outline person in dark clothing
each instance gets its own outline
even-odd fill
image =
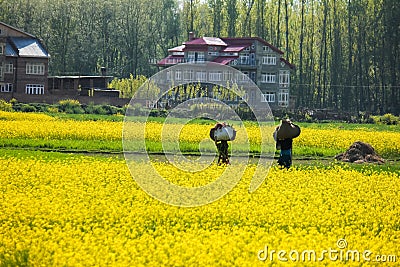
[[[228,151],[229,147],[228,141],[232,141],[235,139],[236,135],[236,131],[232,127],[228,125],[224,122],[225,123],[216,123],[216,124],[210,131],[210,138],[214,141],[218,151],[218,159],[217,163],[218,165],[225,164],[230,164],[229,159]],[[220,130],[224,128],[226,130],[221,132],[216,131]],[[219,134],[219,137],[217,137],[217,133]]]
[[[286,138],[288,139],[278,140],[277,141],[276,146],[277,144],[277,149],[280,149],[280,155],[278,161],[278,165],[282,167],[284,167],[288,169],[291,167],[292,161],[292,145],[293,139],[291,138]]]
[[[218,161],[218,165],[223,164],[229,164],[228,152],[228,148],[229,146],[227,141],[223,140],[221,141],[215,141],[216,146],[219,154]]]
[[[288,119],[282,119],[280,125],[274,130],[273,137],[276,142],[276,149],[280,151],[280,155],[278,161],[278,165],[284,168],[290,169],[292,162],[292,150],[293,138],[299,137],[301,130],[299,126],[294,124]]]

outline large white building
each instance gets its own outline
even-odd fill
[[[169,55],[156,64],[161,67],[167,67],[181,63],[188,62],[204,62],[208,61],[230,66],[240,71],[254,81],[261,90],[262,94],[259,98],[262,102],[267,102],[272,108],[285,107],[289,107],[290,85],[290,74],[294,66],[282,57],[283,52],[259,37],[228,38],[205,37],[195,38],[191,33],[189,40],[180,46],[169,49]],[[223,79],[222,74],[214,73],[207,74],[214,79]]]

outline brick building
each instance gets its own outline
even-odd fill
[[[2,22],[0,22],[0,99],[10,100],[14,98],[21,102],[29,103],[34,102],[55,103],[60,100],[69,98],[78,100],[82,103],[92,103],[103,104],[107,103],[121,106],[125,104],[128,100],[119,99],[119,91],[115,90],[107,90],[108,84],[113,76],[107,76],[105,68],[102,68],[101,76],[48,76],[49,70],[49,61],[50,55],[39,39],[32,35]]]
[[[50,55],[46,50],[39,39],[32,35],[4,23],[0,21],[0,97],[2,94],[6,98],[10,98],[10,94],[14,97],[28,95],[43,95],[48,94],[48,64]]]
[[[267,102],[272,108],[285,107],[289,107],[290,85],[290,73],[294,66],[283,57],[284,52],[262,39],[257,37],[227,38],[206,37],[196,38],[191,32],[189,40],[182,45],[169,49],[169,55],[156,64],[161,67],[167,67],[186,62],[204,62],[208,61],[230,66],[240,71],[245,74],[254,81],[261,90],[262,94],[259,98],[263,102]],[[224,73],[214,73],[210,72],[202,75],[204,79],[208,78],[219,81],[224,79]],[[174,78],[178,80],[182,74],[174,73]],[[199,76],[196,73],[195,77]]]

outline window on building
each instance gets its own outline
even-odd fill
[[[271,103],[275,102],[275,93],[271,92],[267,92],[267,93],[261,95],[261,102],[267,102]]]
[[[282,87],[289,87],[290,83],[290,72],[286,70],[281,70],[279,73],[279,86]]]
[[[12,92],[13,90],[13,84],[9,83],[1,83],[0,86],[0,92]]]
[[[27,63],[26,68],[26,74],[40,75],[44,75],[45,69],[45,64],[43,63]]]
[[[200,82],[206,82],[207,80],[207,72],[205,71],[197,71],[196,74],[196,80]]]
[[[200,62],[204,62],[205,60],[205,53],[203,52],[198,52],[197,57],[197,61]]]
[[[267,53],[272,51],[270,47],[268,46],[263,46],[263,52],[267,52]]]
[[[218,71],[211,71],[213,72],[209,72],[209,81],[222,81],[222,72]]]
[[[10,92],[10,87],[8,85],[10,84],[0,83],[0,92]],[[11,85],[11,91],[12,89],[12,83]]]
[[[180,70],[176,70],[175,73],[175,80],[180,81],[182,78],[182,71]]]
[[[287,107],[289,103],[289,90],[285,89],[283,89],[279,91],[278,98],[278,102],[279,106],[282,106]]]
[[[205,60],[205,54],[206,53],[202,52],[189,51],[187,54],[187,62],[204,62]]]
[[[7,92],[12,92],[13,90],[13,84],[12,83],[8,83],[7,85],[6,83],[6,89],[9,91]]]
[[[243,65],[248,65],[249,63],[249,54],[241,54],[239,57],[240,64]]]
[[[187,61],[190,62],[194,62],[195,60],[195,53],[194,51],[190,51],[188,52]]]
[[[0,55],[3,55],[4,53],[5,47],[4,49],[4,44],[0,44]]]
[[[261,78],[261,82],[264,83],[275,83],[276,81],[276,74],[274,73],[262,73]]]
[[[3,77],[4,75],[4,69],[0,64],[0,77]]]
[[[239,64],[239,60],[237,59],[232,60],[229,64],[229,65],[234,66],[238,65]]]
[[[13,64],[11,63],[7,63],[6,62],[5,67],[4,73],[13,73]]]
[[[44,94],[44,85],[40,84],[27,84],[25,89],[25,93],[28,94],[35,95],[39,95]]]
[[[167,71],[166,74],[166,79],[167,81],[171,81],[171,71]]]
[[[226,81],[232,81],[233,73],[230,71],[224,71],[223,76],[223,80]]]
[[[183,75],[183,79],[186,81],[193,81],[194,77],[194,71],[192,70],[184,70]]]
[[[262,64],[267,65],[276,65],[276,56],[272,55],[265,55],[267,56],[263,56],[262,59]]]
[[[249,72],[240,72],[242,73],[238,73],[234,76],[236,76],[236,81],[239,83],[243,83],[248,81],[249,77]]]
[[[175,64],[183,62],[185,60],[182,58],[169,58],[168,60],[167,58],[167,63],[170,64]]]

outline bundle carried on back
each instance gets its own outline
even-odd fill
[[[300,134],[301,130],[299,126],[292,123],[290,120],[286,119],[284,120],[282,120],[281,123],[276,129],[273,135],[275,141],[280,140],[282,140],[290,138],[292,139],[298,137]]]
[[[236,135],[236,130],[231,126],[225,123],[217,123],[210,131],[210,138],[214,141],[232,141],[235,139]]]

